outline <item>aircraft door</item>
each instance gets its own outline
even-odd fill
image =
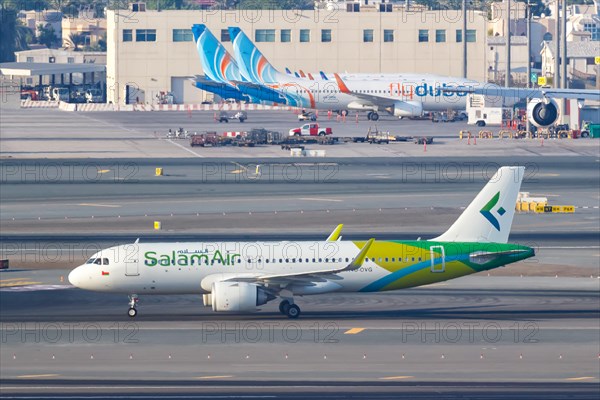
[[[439,273],[445,271],[445,251],[444,247],[440,245],[430,246],[430,260],[431,262],[430,271],[434,273]],[[441,256],[441,262],[439,261]]]
[[[139,246],[136,244],[129,244],[123,246],[124,253],[125,275],[128,276],[139,276]]]

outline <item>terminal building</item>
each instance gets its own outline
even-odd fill
[[[466,35],[462,36],[462,15],[460,10],[444,10],[406,9],[397,5],[390,7],[355,7],[307,10],[172,10],[163,11],[149,10],[143,4],[134,3],[126,10],[107,10],[107,100],[115,104],[139,103],[156,104],[167,93],[171,93],[174,103],[196,103],[212,99],[212,95],[193,87],[191,79],[203,73],[191,31],[192,24],[204,23],[227,48],[232,53],[227,26],[239,26],[254,42],[275,67],[283,71],[287,67],[292,71],[358,73],[429,73],[450,76],[462,76],[463,40],[467,42],[468,78],[484,81],[487,77],[486,46],[487,26],[486,13],[469,10]]]

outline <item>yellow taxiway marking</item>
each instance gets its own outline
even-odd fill
[[[122,206],[118,205],[103,204],[91,203],[80,203],[76,205],[83,206],[96,207],[119,208]]]
[[[100,174],[103,174],[111,171],[109,170],[111,169],[106,169],[102,170],[98,170],[99,175]]]
[[[21,375],[16,377],[19,378],[26,379],[31,378],[41,378],[56,377],[61,376],[58,374],[40,374],[36,375]]]
[[[566,378],[567,381],[579,381],[584,380],[595,379],[595,377],[591,377],[587,376],[588,377],[580,377]]]
[[[348,330],[343,334],[357,334],[365,330],[365,328],[352,328]]]
[[[24,278],[11,278],[7,279],[0,279],[0,283],[5,282],[14,281],[18,281],[26,279]]]
[[[198,377],[195,379],[218,379],[231,378],[234,376],[230,375],[217,375],[213,376],[204,376]]]
[[[308,201],[317,201],[334,202],[343,202],[343,200],[339,199],[320,198],[314,198],[306,197],[304,198],[299,198],[299,200]]]
[[[414,378],[414,376],[387,376],[389,377],[384,377],[378,378],[381,380],[392,380],[407,379]]]
[[[19,280],[21,281],[5,282],[0,282],[0,287],[8,287],[23,286],[30,285],[41,284],[41,282],[29,281],[23,280]]]

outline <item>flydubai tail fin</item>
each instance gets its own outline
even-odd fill
[[[232,81],[240,81],[242,80],[238,65],[235,60],[228,52],[225,48],[204,24],[193,24],[192,31],[197,50],[200,58],[204,74],[212,80],[219,82],[228,83]]]
[[[454,223],[444,234],[431,240],[451,242],[484,242],[507,243],[515,211],[516,202],[524,175],[524,167],[509,166],[501,167]]]
[[[241,75],[250,82],[261,84],[266,83],[278,83],[282,78],[287,76],[281,73],[274,68],[265,57],[257,48],[254,44],[239,27],[229,27],[230,38],[233,44],[234,52],[237,61],[240,68]]]

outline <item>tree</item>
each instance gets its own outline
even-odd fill
[[[15,51],[20,51],[29,49],[28,43],[31,43],[32,39],[34,36],[31,30],[27,27],[22,24],[21,21],[17,20],[15,28]]]
[[[69,48],[70,48],[74,51],[79,51],[82,49],[79,47],[84,45],[86,40],[85,35],[78,33],[71,33],[67,39],[66,40],[67,43]]]
[[[12,62],[15,58],[14,54],[15,48],[15,32],[17,17],[16,19],[17,14],[15,9],[0,7],[0,19],[3,23],[0,23],[0,37],[2,38],[0,41],[0,62]]]
[[[49,24],[44,27],[41,23],[38,27],[39,34],[38,39],[39,43],[46,45],[49,49],[57,40],[54,28]]]

